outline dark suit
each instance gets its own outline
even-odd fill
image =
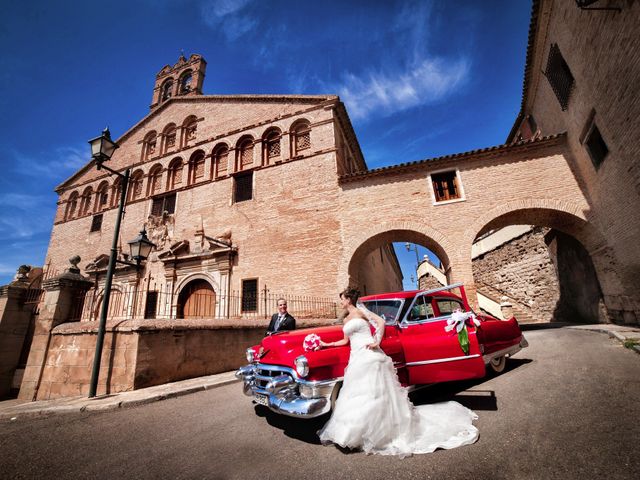
[[[294,330],[295,328],[295,318],[288,313],[286,313],[284,318],[279,327],[277,331]],[[276,333],[275,327],[279,317],[279,313],[275,313],[272,317],[265,335],[269,335],[275,333]]]

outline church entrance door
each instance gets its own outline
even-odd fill
[[[180,292],[178,300],[178,318],[211,318],[215,317],[216,294],[210,284],[204,280],[194,280],[185,286],[185,288]]]

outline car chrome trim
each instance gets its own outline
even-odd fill
[[[489,364],[493,360],[500,357],[507,355],[511,356],[519,352],[522,348],[522,340],[520,343],[512,346],[483,356],[483,360],[485,364]]]
[[[471,355],[462,356],[454,357],[450,357],[431,360],[422,361],[416,362],[407,362],[406,365],[407,367],[424,365],[441,363],[455,361],[471,359],[480,357],[480,354],[475,354]]]

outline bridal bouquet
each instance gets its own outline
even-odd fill
[[[447,321],[447,326],[445,327],[445,331],[450,332],[455,329],[457,333],[460,345],[465,355],[469,355],[469,340],[466,322],[469,318],[472,320],[475,326],[480,326],[480,323],[472,312],[463,312],[459,309],[456,309]]]
[[[308,334],[304,339],[303,343],[303,347],[305,351],[314,351],[320,348],[320,337],[316,334]]]

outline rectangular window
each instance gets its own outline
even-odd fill
[[[451,171],[447,172],[432,174],[431,177],[436,202],[452,200],[461,198],[460,189],[459,189],[456,171]]]
[[[253,312],[257,311],[258,298],[257,297],[257,279],[253,279],[249,280],[242,280],[242,297],[241,301],[242,305],[242,312]]]
[[[146,297],[144,319],[154,319],[156,318],[158,299],[158,291],[148,291]]]
[[[563,111],[567,109],[570,95],[574,82],[574,78],[567,64],[561,54],[558,45],[554,43],[550,48],[546,70],[544,73],[548,80],[560,104]]]
[[[591,159],[596,169],[600,168],[599,167],[606,157],[609,151],[607,146],[600,132],[595,123],[594,123],[584,142]]]
[[[90,231],[91,232],[96,232],[101,230],[101,227],[103,218],[103,214],[93,215]]]
[[[253,171],[245,174],[237,175],[234,178],[235,183],[234,187],[234,200],[236,203],[253,199],[252,198],[253,182]]]
[[[161,216],[165,211],[169,214],[175,213],[176,195],[175,193],[161,197],[157,197],[153,199],[152,207],[151,211],[151,215],[156,216]]]
[[[462,304],[454,300],[437,299],[438,310],[439,310],[441,316],[450,314],[457,309],[463,310]]]

